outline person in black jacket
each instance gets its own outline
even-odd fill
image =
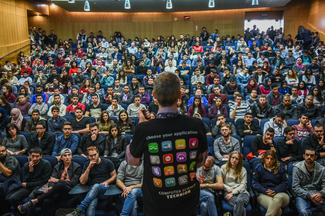
[[[325,166],[325,157],[324,140],[324,130],[323,126],[317,123],[316,124],[314,127],[314,134],[305,139],[303,142],[302,149],[304,153],[306,149],[310,149],[311,148],[316,150],[317,162],[324,166]]]
[[[222,114],[218,114],[216,118],[217,118],[217,120],[216,125],[213,125],[212,130],[212,136],[215,137],[221,135],[222,135],[221,132],[221,125],[225,124],[226,123],[226,119],[224,115]],[[237,134],[236,128],[234,124],[230,122],[227,122],[228,125],[230,125],[231,129],[230,135],[232,136],[236,136]]]
[[[261,122],[261,120],[264,119],[269,119],[273,117],[274,117],[274,113],[273,109],[271,105],[267,103],[267,100],[265,95],[261,95],[259,99],[259,103],[257,103],[252,107],[252,111],[253,117],[259,121],[260,124]]]
[[[107,141],[104,136],[99,135],[99,127],[97,123],[95,121],[93,124],[92,122],[89,126],[90,133],[88,133],[83,136],[81,141],[77,149],[77,153],[83,157],[87,158],[87,149],[92,146],[94,146],[98,149],[99,153],[100,156],[104,156],[108,154],[108,150]]]
[[[238,135],[243,138],[244,137],[247,135],[262,135],[261,127],[257,124],[254,124],[253,121],[253,115],[251,112],[247,112],[244,117],[244,122],[245,123],[239,124],[237,129],[238,131]]]
[[[274,129],[270,127],[265,131],[264,136],[258,136],[254,138],[251,144],[250,149],[252,153],[255,158],[248,161],[252,164],[253,163],[262,157],[258,152],[258,150],[271,150],[276,152],[275,146],[275,142],[273,141],[274,135],[275,134]]]
[[[285,138],[280,140],[277,144],[278,150],[278,154],[279,158],[283,163],[288,164],[292,162],[299,161],[303,160],[303,154],[300,141],[294,139],[295,135],[295,130],[293,127],[289,126],[284,129],[284,132]]]
[[[281,57],[281,51],[277,51],[276,53],[276,57],[271,60],[271,65],[272,65],[279,68],[279,69],[283,69],[285,64],[285,59]]]
[[[285,80],[285,76],[281,75],[280,72],[279,68],[275,68],[273,74],[270,73],[269,76],[272,82],[272,84],[277,84],[275,85],[280,86],[282,82],[283,81]]]
[[[225,85],[223,90],[224,94],[228,95],[226,96],[230,95],[234,95],[232,94],[236,91],[241,92],[241,86],[237,84],[236,83],[236,79],[233,77],[231,77],[229,81],[229,82],[230,83]]]
[[[132,103],[133,101],[134,96],[130,91],[130,87],[126,85],[124,87],[124,92],[118,96],[118,100],[120,104],[124,104],[128,105]]]
[[[44,192],[34,191],[29,197],[29,201],[18,207],[21,213],[28,212],[30,215],[33,208],[38,203],[42,204],[41,215],[54,216],[56,210],[54,207],[54,203],[58,201],[67,200],[73,198],[68,194],[71,189],[79,183],[79,179],[81,175],[82,171],[81,166],[77,163],[72,161],[72,151],[68,148],[66,148],[61,151],[61,160],[54,168],[51,176],[48,181],[48,185]]]
[[[309,120],[318,119],[316,118],[321,118],[322,116],[320,107],[313,104],[314,96],[310,95],[309,94],[306,98],[305,103],[303,104],[299,104],[297,107],[297,116],[302,116],[300,115],[305,114],[307,117],[308,115]]]
[[[125,136],[121,134],[121,132],[119,128],[116,124],[112,124],[112,125],[110,128],[110,133],[107,139],[108,141],[108,148],[109,152],[107,156],[114,157],[118,159],[121,159],[125,157],[125,153],[126,147],[128,144],[127,140]]]
[[[291,98],[289,94],[287,94],[283,96],[283,102],[275,107],[274,110],[274,114],[277,115],[280,113],[284,113],[287,121],[288,118],[289,119],[296,119],[298,118],[297,113],[297,109],[291,103]]]
[[[43,155],[52,155],[52,153],[54,145],[54,141],[53,136],[49,134],[45,131],[46,129],[46,127],[44,123],[42,122],[38,122],[36,125],[36,135],[31,137],[31,142],[29,146],[29,150],[34,147],[39,147],[42,149]]]

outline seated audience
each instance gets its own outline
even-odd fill
[[[41,116],[40,117],[40,113],[39,110],[36,109],[32,111],[32,118],[29,119],[26,123],[24,130],[25,132],[29,132],[32,136],[36,131],[36,124],[41,121],[46,125],[47,119]]]
[[[288,126],[287,125],[285,118],[285,115],[283,113],[279,113],[279,114],[272,118],[267,122],[264,125],[263,133],[264,135],[268,128],[273,128],[275,132],[274,135],[275,137],[284,136],[284,128]]]
[[[308,136],[313,135],[313,128],[310,121],[308,120],[308,116],[307,116],[304,114],[302,114],[299,118],[299,122],[301,122],[297,125],[295,125],[291,126],[295,129],[295,137],[296,137],[300,140],[301,140],[305,137],[310,137]]]
[[[195,96],[193,102],[192,106],[189,107],[187,114],[189,116],[194,116],[195,112],[196,113],[200,114],[201,117],[206,117],[206,111],[204,107],[205,106],[202,106],[201,102],[201,98],[199,96]]]
[[[230,136],[231,132],[232,132],[231,127],[228,123],[223,123],[220,128],[222,136],[218,138],[214,141],[214,155],[216,159],[216,162],[217,164],[221,162],[222,161],[227,161],[229,158],[230,153],[234,151],[240,151],[240,144],[238,140],[237,139]]]
[[[81,108],[79,107],[77,107],[75,111],[75,118],[69,119],[69,123],[70,121],[73,129],[72,133],[84,134],[89,132],[89,124],[91,124],[91,120],[89,117],[85,117],[83,116],[83,112]]]
[[[92,116],[90,117],[99,118],[102,112],[102,111],[106,110],[104,105],[100,103],[99,104],[99,99],[97,94],[92,94],[92,104],[90,104],[87,108],[85,115],[87,117]]]
[[[223,181],[220,168],[216,165],[214,163],[215,159],[211,156],[208,156],[203,166],[198,168],[196,172],[196,177],[200,184],[200,207],[201,215],[207,215],[211,216],[213,215],[217,216],[218,215],[215,201],[215,196],[216,190],[222,190],[223,188]]]
[[[323,183],[325,178],[325,168],[319,164],[316,160],[317,158],[315,149],[309,148],[304,149],[304,161],[301,161],[294,164],[292,178],[292,188],[294,192],[298,197],[296,199],[296,205],[299,215],[312,215],[312,208],[319,210],[321,210],[324,215],[325,211],[325,204],[322,197],[323,197],[324,185]],[[310,179],[314,179],[311,181]]]
[[[227,96],[224,94],[219,93],[221,92],[221,88],[217,85],[209,85],[213,87],[213,91],[215,91],[209,95],[209,97],[208,102],[209,106],[214,105],[216,103],[216,99],[221,97],[223,105],[224,104],[227,104]]]
[[[81,177],[82,168],[80,165],[72,160],[72,151],[68,148],[64,148],[60,153],[62,159],[58,163],[53,169],[52,174],[48,181],[48,187],[50,188],[42,193],[38,193],[37,191],[32,192],[29,197],[30,200],[19,207],[19,211],[22,213],[29,212],[30,209],[41,204],[42,206],[41,211],[41,215],[54,216],[57,210],[54,207],[53,202],[64,201],[68,202],[74,196],[68,194],[71,189],[76,186],[79,181],[80,175]]]
[[[53,136],[47,133],[46,130],[46,125],[42,122],[38,122],[36,125],[36,135],[33,135],[31,138],[31,142],[29,146],[29,148],[31,148],[38,147],[42,149],[42,154],[45,155],[52,155],[52,153],[54,145],[54,141]]]
[[[325,103],[324,104],[324,99],[322,91],[320,87],[318,86],[316,86],[312,88],[309,94],[314,96],[314,102],[313,100],[314,105],[321,106],[323,106]]]
[[[256,96],[258,96],[257,92],[258,91],[253,89],[250,94],[249,100],[248,98],[246,101],[246,103],[250,106],[251,110],[253,106],[259,102],[259,98]]]
[[[268,150],[265,154],[263,158],[261,158],[261,163],[256,166],[253,177],[252,182],[252,186],[259,194],[257,198],[257,203],[266,209],[266,215],[282,215],[282,209],[289,205],[290,199],[287,193],[288,187],[286,171],[277,160],[277,156],[275,152]]]
[[[253,122],[253,114],[250,112],[246,112],[244,118],[244,122],[241,124],[239,124],[237,129],[238,131],[238,135],[243,138],[247,135],[262,135],[261,127]]]
[[[133,134],[136,126],[134,121],[130,119],[127,111],[123,110],[122,109],[119,113],[117,125],[122,134]]]
[[[299,84],[298,89],[298,93],[296,93],[304,98],[306,98],[309,93],[309,91],[305,82],[304,81],[300,81]]]
[[[76,154],[77,153],[78,143],[78,138],[74,133],[73,135],[72,130],[73,130],[71,122],[65,121],[67,122],[64,122],[62,130],[63,132],[63,134],[59,134],[55,142],[53,150],[52,155],[56,157],[59,162],[61,158],[61,151],[66,148],[70,149],[72,154]]]
[[[244,89],[244,94],[245,96],[250,95],[252,94],[250,93],[254,90],[256,90],[258,95],[260,94],[260,90],[255,80],[256,79],[251,78],[248,82]]]
[[[38,110],[39,111],[41,116],[46,116],[46,115],[48,111],[48,104],[47,104],[43,102],[43,98],[41,94],[40,94],[36,96],[37,103],[33,103],[28,112],[29,115],[32,115],[32,113],[34,110]]]
[[[266,77],[263,81],[262,85],[260,85],[260,93],[266,95],[268,95],[271,91],[271,86],[272,82],[270,78],[268,77]]]
[[[20,110],[17,108],[13,108],[11,111],[11,118],[10,123],[16,124],[15,125],[18,127],[19,131],[24,131],[25,126],[27,121],[23,117]]]
[[[254,105],[253,106],[251,110],[252,110],[252,112],[254,119],[257,119],[261,124],[262,119],[269,119],[273,117],[274,115],[274,111],[271,105],[267,103],[267,100],[265,95],[261,95],[259,98],[259,102]]]
[[[300,95],[298,95],[298,87],[294,87],[296,86],[292,87],[291,92],[290,98],[293,104],[302,104],[304,101],[304,97]]]
[[[302,144],[302,150],[304,151],[307,149],[315,149],[316,156],[315,160],[317,160],[317,162],[323,166],[325,166],[325,149],[323,148],[324,144],[324,130],[323,126],[317,123],[314,127],[314,133],[315,134],[311,135],[304,140]]]
[[[221,126],[226,123],[226,119],[224,115],[223,114],[219,114],[216,116],[217,122],[216,120],[216,125],[213,125],[212,130],[212,136],[216,137],[217,136],[221,135],[222,134],[221,131]],[[236,128],[234,124],[230,122],[227,122],[228,126],[229,124],[231,128],[230,133],[230,135],[234,136],[237,135],[236,130]]]
[[[48,104],[52,105],[54,103],[54,99],[55,95],[59,95],[60,97],[61,104],[64,104],[65,100],[65,96],[64,98],[63,94],[59,94],[61,93],[59,88],[55,88],[54,90],[54,94],[49,97]],[[69,94],[73,93],[71,91],[68,95],[68,93],[66,93],[66,96],[69,96]]]
[[[77,153],[83,157],[87,158],[87,149],[90,147],[96,147],[98,150],[99,155],[102,156],[107,155],[109,150],[108,148],[107,141],[104,136],[99,135],[99,128],[98,124],[94,122],[95,123],[91,123],[89,126],[90,133],[86,133],[82,138],[79,144],[77,149]]]
[[[208,105],[209,105],[208,102],[208,101],[205,96],[202,96],[202,90],[200,89],[196,89],[195,94],[195,96],[192,96],[188,101],[187,105],[189,108],[192,104],[193,106],[194,98],[197,96],[199,96],[201,100],[201,103]]]
[[[233,151],[229,156],[228,162],[221,167],[221,170],[223,181],[224,200],[233,208],[233,215],[246,215],[246,206],[249,204],[250,196],[247,190],[246,191],[247,185],[247,174],[246,170],[243,166],[243,159],[242,154],[238,151]]]
[[[286,120],[289,119],[297,119],[297,111],[296,107],[294,107],[291,103],[291,99],[289,94],[287,94],[283,96],[282,103],[278,105],[274,108],[274,112],[276,116],[277,114],[281,113],[284,113],[285,115]]]
[[[130,91],[129,86],[125,85],[124,88],[124,90],[122,94],[118,96],[119,98],[119,103],[122,104],[130,105],[132,103],[133,99],[133,97],[134,97]]]
[[[139,86],[138,91],[139,95],[138,93],[139,97],[140,95],[141,101],[140,103],[143,104],[148,105],[150,104],[150,100],[151,100],[150,96],[146,91],[145,93],[145,89],[144,86]]]
[[[23,167],[23,172],[22,187],[16,191],[9,197],[9,201],[10,205],[14,207],[16,214],[14,215],[20,215],[18,211],[19,206],[23,204],[23,200],[29,197],[29,196],[34,190],[39,188],[45,185],[50,177],[52,168],[50,163],[48,160],[42,159],[42,150],[36,146],[29,151],[29,155],[30,161],[25,163]],[[20,211],[22,210],[20,207]]]
[[[3,140],[1,145],[5,147],[6,147],[7,151],[10,155],[15,155],[26,154],[28,150],[28,144],[26,139],[24,135],[21,135],[19,130],[17,126],[15,124],[11,123],[9,123],[6,127],[6,131],[5,129],[6,134],[5,138]]]
[[[278,141],[277,145],[279,158],[283,163],[288,164],[294,162],[303,160],[302,153],[301,143],[295,139],[295,129],[289,126],[284,129],[284,132],[285,138],[282,139]]]
[[[201,82],[203,85],[205,82],[205,78],[202,74],[201,76],[201,72],[199,68],[198,67],[195,71],[195,76],[194,74],[191,78],[191,84],[194,85],[195,85],[199,82]]]
[[[14,108],[16,108],[20,110],[22,115],[24,116],[28,116],[28,112],[31,107],[31,104],[28,102],[26,102],[26,96],[23,94],[21,92],[18,96],[18,98],[19,102],[15,103]]]
[[[92,84],[90,80],[89,79],[85,79],[82,83],[82,85],[79,90],[79,94],[85,95],[84,94],[89,92],[89,88]]]
[[[59,115],[61,116],[65,116],[66,114],[66,109],[67,107],[63,104],[59,94],[58,96],[57,94],[55,95],[54,96],[54,101],[53,105],[49,108],[47,115],[47,116],[51,117],[53,116],[52,113],[52,108],[54,107],[58,107],[59,109]]]
[[[141,97],[138,95],[137,94],[134,98],[134,103],[130,104],[127,109],[127,112],[130,117],[138,117],[138,114],[139,110],[144,109],[146,109],[146,106],[142,104],[141,103]]]
[[[37,85],[36,88],[36,94],[33,95],[30,101],[31,104],[37,103],[37,96],[40,94],[42,97],[42,102],[47,103],[48,99],[48,96],[44,93],[43,92],[43,87],[39,85]]]
[[[241,92],[241,86],[237,84],[236,85],[236,81],[235,78],[231,77],[229,81],[230,82],[224,85],[223,93],[227,95],[227,96],[229,95],[233,95],[235,91]]]
[[[273,141],[274,135],[274,129],[270,127],[265,131],[263,136],[258,136],[254,138],[251,144],[250,149],[252,153],[255,158],[261,158],[263,157],[262,154],[259,154],[258,150],[265,150],[265,151],[269,150],[276,151],[275,146],[275,142]],[[257,161],[251,159],[250,162],[252,162]]]
[[[114,123],[114,121],[110,119],[109,113],[105,110],[106,111],[101,112],[99,121],[97,123],[99,127],[99,133],[104,134],[109,134],[109,130],[110,126]]]
[[[92,103],[92,96],[93,94],[97,95],[98,101],[99,104],[101,102],[101,98],[99,94],[95,92],[95,86],[90,86],[89,88],[89,92],[85,93],[83,96],[81,103],[84,104],[91,105]]]
[[[120,105],[118,104],[118,100],[115,96],[113,99],[112,97],[112,103],[107,109],[108,112],[110,117],[113,117],[118,118],[120,111],[124,110],[124,108]]]
[[[236,94],[234,100],[235,98],[235,104],[231,105],[230,108],[230,118],[235,119],[233,120],[237,121],[237,119],[243,119],[245,113],[252,111],[251,110],[250,106],[245,103],[242,103],[243,97],[241,94]]]
[[[226,107],[224,106],[223,105],[222,98],[216,98],[215,101],[215,106],[212,106],[209,110],[209,117],[210,119],[215,118],[220,114],[223,114],[224,116],[228,116],[228,111]]]
[[[206,135],[207,136],[211,136],[212,135],[211,132],[210,128],[207,124],[203,122]],[[197,118],[201,120],[202,120],[202,116],[198,113],[194,113],[193,117]],[[155,115],[154,119],[156,117]]]
[[[14,102],[16,99],[15,95],[12,93],[12,89],[11,86],[7,85],[3,85],[2,88],[2,92],[4,97],[8,103],[14,103]]]
[[[86,215],[95,215],[96,208],[93,208],[97,205],[98,199],[105,199],[104,195],[109,185],[115,181],[117,176],[115,168],[113,163],[109,159],[101,158],[99,156],[99,150],[95,147],[90,147],[87,151],[87,155],[89,159],[85,164],[83,168],[83,172],[80,178],[80,183],[83,185],[87,184],[92,186],[84,199],[77,207],[73,212],[66,215],[71,216],[81,215],[82,212],[86,212]]]

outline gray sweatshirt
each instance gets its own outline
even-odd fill
[[[238,140],[232,137],[230,137],[230,142],[227,144],[224,142],[223,137],[220,137],[216,139],[214,143],[214,154],[217,160],[222,161],[224,155],[228,155],[229,156],[231,152],[236,151],[240,151],[240,145]]]
[[[38,105],[38,103],[33,103],[31,107],[28,112],[28,113],[31,117],[32,114],[32,111],[35,110],[39,110],[41,116],[45,116],[47,113],[49,108],[47,104],[43,102],[41,105]]]
[[[138,117],[138,113],[140,109],[146,109],[145,105],[141,104],[140,103],[139,107],[136,107],[134,103],[133,103],[129,105],[127,109],[127,114],[128,112],[129,117]]]
[[[143,163],[139,166],[135,167],[127,164],[128,163],[124,160],[120,165],[118,171],[117,180],[119,180],[123,182],[126,187],[139,184],[143,182],[143,174],[144,170],[143,167]]]
[[[310,195],[317,193],[321,193],[324,198],[325,194],[325,168],[315,161],[315,165],[314,170],[311,177],[305,165],[305,161],[301,161],[296,163],[295,162],[293,169],[292,183],[292,187],[293,191],[297,194],[297,196],[310,200]]]

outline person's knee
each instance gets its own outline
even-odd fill
[[[207,203],[205,202],[201,202],[200,205],[200,210],[202,211],[206,211],[207,207]]]
[[[214,202],[215,200],[215,198],[213,194],[211,192],[208,196],[208,200],[211,202]]]

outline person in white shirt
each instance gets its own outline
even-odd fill
[[[168,66],[164,68],[166,69],[163,71],[167,72],[171,72],[174,73],[177,68],[173,65],[173,61],[176,61],[174,60],[169,59],[167,62],[168,62]]]
[[[203,84],[205,83],[205,77],[202,75],[200,75],[201,72],[199,68],[196,68],[195,71],[195,75],[191,77],[191,81],[192,85],[196,85],[199,81],[200,82]]]

